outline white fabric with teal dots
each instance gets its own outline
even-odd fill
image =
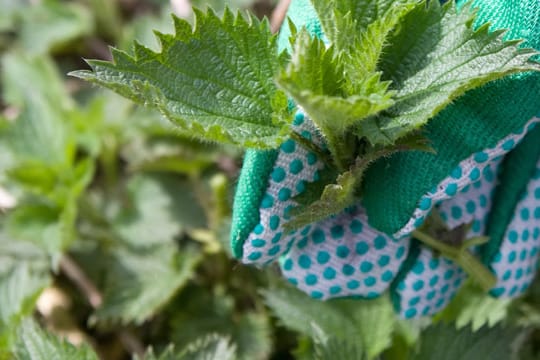
[[[483,234],[492,192],[495,186],[496,170],[503,156],[515,146],[526,133],[524,132],[509,135],[494,147],[475,154],[461,162],[452,173],[437,186],[420,199],[418,207],[406,225],[392,237],[378,231],[368,225],[367,216],[361,205],[354,206],[337,215],[286,234],[282,226],[290,219],[290,212],[296,204],[291,198],[303,192],[308,182],[316,181],[324,165],[315,154],[291,139],[285,142],[281,147],[268,182],[268,187],[259,209],[260,221],[245,241],[243,247],[243,262],[264,265],[279,259],[283,274],[289,281],[313,297],[321,299],[350,296],[369,298],[376,297],[393,285],[399,300],[397,306],[402,316],[409,317],[432,314],[443,308],[459,288],[467,275],[452,261],[439,257],[430,249],[421,246],[419,254],[409,273],[399,276],[401,282],[392,285],[410,251],[410,233],[421,225],[435,205],[450,228],[466,223],[473,223],[468,237]],[[520,268],[512,269],[513,278],[507,279],[507,266],[498,270],[497,263],[493,265],[494,271],[505,271],[498,285],[498,295],[519,291],[529,284],[532,270],[536,266],[539,244],[530,251]],[[309,120],[299,109],[293,125],[295,131],[324,149],[324,140]],[[523,249],[515,249],[514,235],[510,231],[498,257],[521,256]],[[540,233],[537,221],[535,226],[528,223],[530,240],[539,241]],[[540,208],[528,200],[527,205],[531,216],[540,216]],[[516,218],[513,223],[516,229],[526,229]],[[520,281],[519,290],[512,290],[517,286],[507,281]],[[528,123],[527,127],[540,120],[535,118]],[[528,191],[534,193],[535,188]]]
[[[480,179],[482,176],[487,177],[493,176],[493,174],[485,174],[485,169],[489,169],[489,164],[505,155],[516,146],[528,131],[523,131],[540,122],[540,118],[532,118],[519,133],[511,134],[500,141],[494,147],[474,154],[462,161],[452,172],[448,177],[421,198],[418,204],[418,207],[404,227],[393,235],[398,238],[409,234],[423,223],[434,205],[448,199],[453,197],[464,188]]]
[[[498,297],[514,297],[524,293],[534,278],[538,265],[540,245],[540,159],[535,173],[528,185],[516,207],[513,218],[506,231],[503,242],[490,266],[498,278],[496,286],[491,290],[491,294]]]
[[[269,184],[259,210],[260,216],[260,223],[256,226],[243,245],[243,262],[248,263],[265,264],[274,261],[289,250],[293,243],[310,233],[309,227],[291,233],[285,234],[283,226],[290,218],[290,212],[296,204],[291,198],[304,191],[307,182],[317,181],[319,175],[318,171],[323,169],[324,165],[314,153],[297,144],[294,140],[288,139],[281,147],[269,180]],[[293,124],[293,130],[322,147],[322,138],[310,121],[306,121],[302,111],[298,111]]]
[[[281,261],[283,275],[292,283],[315,298],[325,299],[334,297],[355,296],[366,298],[376,297],[388,289],[398,272],[401,265],[407,256],[410,243],[409,239],[396,240],[376,230],[369,226],[364,209],[359,206],[355,206],[335,216],[313,225],[309,233],[294,245],[291,250]]]
[[[453,297],[462,284],[466,277],[466,273],[451,260],[435,255],[431,249],[422,246],[420,252],[414,265],[404,278],[403,280],[398,283],[395,289],[395,293],[399,298],[399,302],[395,304],[400,315],[406,318],[413,318],[419,316],[428,316],[436,313],[443,309]]]
[[[400,315],[407,318],[432,315],[443,309],[455,295],[466,278],[466,274],[455,262],[437,255],[429,248],[421,246],[419,255],[411,269],[399,282],[394,290],[397,300],[395,304]],[[473,224],[466,236],[467,239],[484,234],[491,204],[492,194],[496,186],[496,174],[502,159],[497,159],[483,169],[483,176],[473,184],[466,186],[454,197],[434,206],[450,230],[464,224]]]

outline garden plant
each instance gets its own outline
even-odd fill
[[[540,281],[535,279],[540,251],[540,125],[540,5],[537,0],[477,0],[473,1],[381,0],[204,1],[114,0],[34,1],[0,0],[0,359],[502,359],[537,359],[540,355]]]

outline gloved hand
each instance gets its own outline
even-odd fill
[[[540,81],[538,75],[525,74],[491,84],[468,94],[428,123],[424,130],[437,154],[415,152],[401,153],[375,162],[365,176],[362,203],[326,220],[306,226],[292,233],[285,233],[282,226],[290,217],[290,210],[296,205],[291,198],[305,191],[306,182],[314,182],[325,165],[316,155],[292,140],[286,141],[279,150],[262,152],[252,151],[247,153],[236,193],[233,216],[232,245],[234,254],[247,263],[266,264],[280,258],[284,276],[313,297],[322,299],[347,296],[375,297],[390,288],[396,309],[405,317],[433,314],[444,306],[457,290],[467,275],[454,261],[441,257],[432,250],[411,239],[411,235],[436,207],[448,229],[460,229],[460,225],[473,223],[465,238],[486,233],[486,226],[496,175],[502,156],[519,143],[536,119],[531,119],[540,109],[540,99],[531,95],[540,93]],[[524,1],[529,17],[517,16],[514,8],[504,9],[509,0],[487,1],[476,2],[481,8],[478,21],[492,20],[496,28],[509,27],[508,38],[525,37],[530,40],[526,45],[540,48],[540,7],[534,0]],[[517,295],[521,288],[512,294],[500,290],[509,259],[507,253],[514,235],[501,234],[498,241],[491,241],[486,248],[475,248],[478,254],[485,253],[484,260],[500,278],[493,295]],[[318,37],[323,34],[315,12],[307,0],[293,1],[288,14],[297,27],[304,26]],[[308,118],[299,109],[294,126],[295,131],[319,145],[324,143]],[[507,213],[504,221],[490,220],[488,234],[495,232],[496,224],[504,228],[510,221]],[[505,206],[512,215],[517,201],[505,200]],[[538,251],[529,250],[529,263],[535,261]],[[500,188],[496,194],[507,200],[506,189]],[[287,44],[287,29],[282,33],[281,44]]]

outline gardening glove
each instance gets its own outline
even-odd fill
[[[415,152],[399,154],[376,163],[366,176],[364,206],[358,205],[321,222],[307,226],[291,234],[285,234],[282,227],[295,203],[290,198],[304,191],[306,182],[314,181],[324,165],[316,155],[290,139],[278,151],[248,152],[240,178],[234,206],[232,244],[235,255],[246,262],[266,264],[286,253],[281,262],[284,275],[313,297],[324,298],[347,296],[373,297],[383,292],[392,284],[392,294],[397,310],[406,317],[431,314],[443,307],[466,276],[456,264],[435,254],[432,250],[410,241],[410,235],[424,220],[435,206],[450,229],[472,222],[472,227],[467,237],[483,233],[496,170],[501,157],[518,143],[526,132],[520,129],[527,127],[536,105],[528,96],[511,100],[522,107],[502,108],[507,116],[514,115],[508,122],[496,112],[493,119],[485,118],[489,108],[496,108],[502,93],[492,85],[465,97],[452,106],[454,111],[447,110],[439,116],[443,121],[433,120],[425,129],[438,155]],[[318,36],[323,35],[315,14],[308,1],[293,1],[289,14],[296,26],[304,26]],[[300,109],[295,122],[294,130],[315,142],[324,143]],[[532,91],[538,88],[538,81],[522,75],[508,82],[511,89],[520,90],[525,86]],[[460,118],[474,118],[473,126]],[[528,9],[538,16],[538,6]],[[374,202],[379,196],[383,205]],[[522,24],[521,30],[527,29],[528,24]],[[455,216],[459,211],[467,216]],[[490,94],[485,100],[481,94]],[[458,125],[451,119],[460,119]],[[455,147],[462,141],[464,146]]]
[[[500,183],[493,198],[493,206],[487,226],[487,231],[490,241],[482,248],[483,262],[488,264],[497,277],[497,285],[491,290],[491,294],[497,297],[511,297],[518,296],[525,292],[531,283],[538,268],[538,258],[540,243],[540,125],[529,133],[521,144],[506,157],[501,167]]]
[[[389,158],[380,160],[369,169],[364,182],[364,204],[372,224],[379,229],[397,237],[408,234],[422,222],[436,204],[471,187],[471,183],[483,176],[488,164],[497,164],[501,156],[513,148],[538,120],[534,115],[540,114],[540,74],[526,73],[492,83],[470,92],[429,122],[424,129],[436,153],[399,153]],[[431,250],[413,251],[393,287],[393,299],[396,307],[402,315],[409,317],[432,312],[434,305],[438,310],[444,306],[444,301],[431,299],[433,292],[425,292],[425,287],[419,292],[415,291],[414,284],[419,288],[428,279],[450,278],[444,285],[439,284],[439,293],[444,290],[449,294],[448,301],[466,276],[454,262],[436,258]],[[477,25],[487,21],[492,23],[493,28],[509,28],[506,39],[525,38],[523,46],[540,49],[540,4],[536,1],[528,1],[482,0],[473,2],[475,6],[479,6]],[[515,200],[506,200],[506,219],[491,220],[487,235],[495,237],[486,247],[490,249],[490,254],[497,253],[501,243],[505,249],[507,241],[501,241],[509,219],[514,212]],[[491,293],[498,296],[501,279],[508,277],[508,269],[513,267],[509,260],[500,253],[501,262],[495,267],[488,255],[483,255],[484,261],[491,266],[498,278],[499,285]],[[505,199],[512,196],[502,184],[497,191],[497,197]],[[536,252],[530,242],[531,258],[527,259],[530,263],[536,262]],[[482,203],[489,207],[490,197],[484,194]],[[414,272],[406,269],[423,270],[421,278]],[[479,222],[472,222],[473,230],[481,228]],[[445,206],[450,210],[446,217],[452,219],[452,206]],[[499,234],[492,233],[496,223],[499,229]],[[443,266],[437,270],[432,269],[436,263]],[[467,213],[463,210],[455,210],[457,215]],[[496,204],[493,211],[503,211]],[[533,226],[535,220],[531,218],[528,225]],[[520,295],[521,289],[512,295]]]

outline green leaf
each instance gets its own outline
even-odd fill
[[[356,341],[360,343],[364,352],[366,353],[368,359],[373,359],[392,344],[392,335],[396,326],[396,316],[389,297],[385,295],[378,298],[370,300],[344,300],[339,305],[343,312],[352,317],[357,327],[359,334]]]
[[[319,199],[306,206],[301,206],[294,209],[292,213],[293,217],[291,221],[287,222],[285,228],[288,230],[293,230],[314,222],[320,221],[334,214],[338,213],[353,204],[355,200],[354,194],[358,184],[357,179],[352,171],[348,171],[338,176],[335,184],[333,183],[326,185]]]
[[[288,286],[277,288],[263,289],[262,294],[266,303],[281,322],[286,327],[314,338],[316,334],[312,324],[315,324],[326,333],[331,334],[340,340],[358,334],[358,331],[350,317],[343,313],[330,302],[321,302],[311,298],[298,290]]]
[[[507,318],[509,307],[512,299],[494,298],[473,283],[469,281],[459,291],[449,304],[436,318],[448,322],[453,321],[458,329],[467,326],[471,326],[472,330],[475,331],[486,325],[486,326],[491,327]]]
[[[86,344],[76,347],[50,334],[39,328],[37,324],[31,321],[26,321],[21,328],[19,335],[19,339],[13,351],[17,360],[97,360],[98,358],[94,351]]]
[[[364,118],[387,108],[393,104],[391,97],[392,93],[387,93],[388,83],[379,83],[377,74],[371,73],[367,74],[364,80],[367,84],[364,92],[352,93],[347,93],[344,88],[345,79],[343,75],[344,67],[344,57],[331,47],[327,48],[322,40],[312,37],[304,30],[297,35],[290,63],[277,79],[277,83],[304,109],[313,121],[322,131],[330,145],[334,137],[343,134],[348,128]]]
[[[483,25],[474,31],[473,26],[474,15],[470,9],[470,5],[466,5],[458,12],[453,1],[441,6],[437,1],[430,1],[427,6],[423,3],[419,4],[403,18],[398,31],[390,37],[378,67],[383,73],[383,79],[392,81],[392,89],[396,91],[394,105],[383,113],[360,124],[358,133],[360,137],[364,136],[373,144],[381,143],[388,144],[420,127],[453,101],[467,91],[510,74],[526,71],[540,71],[540,65],[528,60],[537,52],[531,49],[517,49],[518,41],[503,41],[503,31],[489,31],[489,24]]]
[[[379,0],[358,1],[344,0],[325,0],[313,2],[330,42],[344,55],[344,77],[350,94],[368,92],[370,84],[369,80],[375,85],[387,87],[389,83],[379,82],[380,72],[376,72],[378,63],[383,50],[387,43],[388,36],[392,33],[403,16],[417,4],[417,0],[401,0],[397,1]],[[374,87],[371,91],[377,91]]]
[[[0,0],[0,8],[3,10],[0,13],[0,32],[7,31],[11,30],[18,19],[18,16],[21,9],[28,5],[31,0]]]
[[[75,3],[65,3],[58,1],[48,1],[27,7],[19,13],[21,18],[20,39],[23,48],[28,52],[34,54],[43,54],[50,51],[55,51],[61,49],[72,41],[92,33],[93,27],[93,20],[91,15],[86,8],[79,4]]]
[[[17,159],[38,161],[48,164],[69,163],[73,158],[75,150],[70,125],[67,118],[67,113],[73,106],[73,101],[68,95],[52,62],[45,57],[33,57],[13,52],[2,58],[2,67],[3,89],[6,99],[10,105],[20,108],[20,114],[9,128],[6,139],[12,152]]]
[[[178,360],[179,357],[172,344],[171,344],[163,351],[158,355],[155,354],[153,347],[148,348],[145,353],[142,357],[137,356],[139,355],[134,355],[133,360]]]
[[[420,341],[420,347],[418,353],[410,357],[410,359],[419,360],[429,360],[433,359],[442,360],[453,360],[457,359],[464,360],[490,359],[491,360],[507,360],[512,358],[512,344],[516,338],[523,330],[498,326],[491,328],[483,327],[475,332],[468,327],[457,330],[453,324],[439,324],[427,328],[422,334]]]
[[[323,332],[332,336],[336,341],[348,344],[359,344],[366,353],[368,358],[373,359],[390,345],[395,325],[395,318],[394,311],[388,296],[372,300],[335,300],[323,302],[312,299],[297,290],[290,287],[282,287],[284,288],[264,290],[263,295],[267,304],[286,327],[315,338],[319,335],[317,331],[319,329]]]
[[[31,243],[13,239],[0,235],[0,242],[0,354],[0,358],[3,351],[7,351],[14,339],[21,320],[24,316],[30,315],[39,294],[50,282],[49,259],[44,251]]]
[[[366,31],[371,24],[378,21],[385,16],[392,7],[396,7],[406,1],[378,0],[367,0],[363,1],[349,0],[321,0],[312,2],[318,14],[324,29],[326,35],[332,43],[337,43],[343,38],[352,37]],[[342,33],[343,30],[348,29],[351,23],[354,27],[353,31]],[[347,14],[350,19],[343,19]]]
[[[166,244],[172,246],[175,237],[179,236],[187,230],[205,226],[205,213],[198,203],[194,193],[194,189],[186,180],[178,180],[177,177],[164,175],[158,176],[135,176],[128,182],[128,190],[130,194],[130,200],[127,207],[123,209],[114,221],[113,225],[118,233],[130,245],[138,247],[151,247],[155,245]]]
[[[332,336],[325,333],[314,325],[316,335],[314,339],[315,347],[315,359],[320,360],[346,360],[350,359],[363,360],[367,360],[368,358],[363,351],[359,341],[351,342],[338,341]]]
[[[219,286],[209,292],[192,286],[185,289],[172,307],[181,306],[183,311],[175,311],[170,322],[172,339],[177,346],[184,346],[210,334],[217,334],[229,338],[231,343],[236,345],[238,359],[263,359],[268,357],[272,350],[271,325],[268,316],[263,312],[257,312],[249,310],[241,312],[235,310],[235,298],[228,294],[222,292],[223,288]]]
[[[192,278],[195,268],[201,260],[201,255],[198,251],[188,248],[180,252],[176,251],[172,244],[149,248],[139,250],[118,248],[111,259],[105,279],[103,304],[97,310],[95,314],[96,319],[101,322],[113,322],[141,324],[156,313],[169,302],[172,297]]]
[[[78,212],[77,203],[79,197],[82,192],[89,184],[93,177],[94,165],[90,160],[84,159],[77,163],[74,168],[66,169],[51,168],[46,166],[37,166],[29,169],[29,174],[19,167],[16,168],[15,179],[25,186],[24,191],[34,191],[42,197],[35,198],[28,196],[28,200],[24,197],[20,205],[7,215],[6,230],[15,237],[31,242],[44,249],[55,259],[52,263],[56,264],[62,253],[75,241],[75,224]]]
[[[363,155],[357,158],[353,165],[346,171],[337,176],[335,183],[331,183],[325,186],[320,195],[320,198],[306,205],[302,203],[292,211],[293,219],[284,225],[286,229],[293,230],[317,221],[327,218],[332,215],[337,214],[348,207],[352,206],[358,200],[358,196],[357,192],[361,185],[363,178],[365,172],[372,162],[382,157],[388,156],[396,151],[421,150],[426,150],[426,143],[424,138],[418,135],[409,135],[392,146],[373,148],[369,150]],[[308,188],[308,193],[299,199],[305,201],[310,198],[320,185],[315,184]]]
[[[185,132],[203,139],[257,148],[273,148],[278,146],[289,133],[292,117],[287,110],[287,100],[284,94],[277,89],[272,80],[285,56],[278,54],[276,37],[271,34],[267,20],[261,22],[251,15],[247,21],[240,15],[235,16],[228,10],[220,20],[210,9],[206,14],[196,11],[196,25],[194,29],[185,21],[175,17],[176,35],[158,34],[163,50],[158,54],[136,43],[133,57],[121,51],[113,50],[114,63],[90,61],[93,72],[81,71],[72,74],[111,89],[135,101],[158,109]]]
[[[49,102],[54,103],[55,107],[64,110],[72,109],[74,104],[53,61],[48,56],[33,56],[23,52],[15,51],[11,51],[1,58],[2,66],[1,70],[2,80],[2,87],[6,102],[14,106],[21,107],[28,102],[31,101],[33,96],[39,96]]]
[[[204,338],[199,339],[194,342],[189,344],[180,354],[179,359],[184,360],[233,360],[237,359],[236,354],[236,349],[234,345],[232,345],[228,339],[217,335],[210,335]]]
[[[27,203],[29,204],[20,205],[8,214],[6,221],[6,229],[9,235],[22,240],[27,241],[45,250],[51,255],[56,254],[62,251],[64,242],[61,233],[61,229],[59,220],[61,215],[61,210],[57,207],[41,203]]]

